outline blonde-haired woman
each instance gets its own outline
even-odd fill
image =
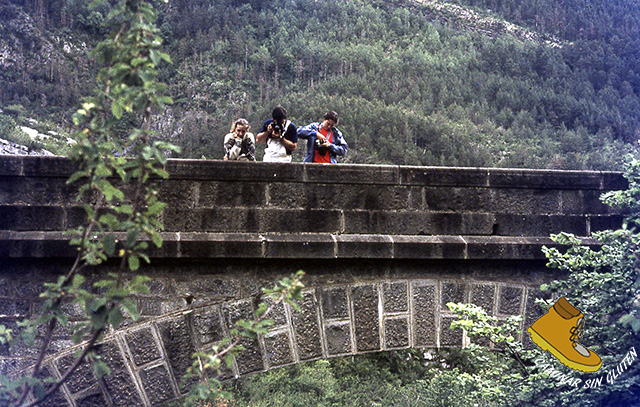
[[[250,126],[246,119],[240,118],[233,123],[229,133],[224,138],[224,145],[225,151],[224,160],[255,161],[255,138],[253,133],[249,132]]]

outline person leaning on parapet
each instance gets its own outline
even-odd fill
[[[323,123],[317,122],[301,127],[298,131],[298,137],[307,140],[307,151],[303,162],[328,163],[337,163],[336,157],[345,155],[348,149],[348,146],[341,132],[335,127],[339,120],[337,112],[329,111],[323,117]]]
[[[262,161],[267,162],[292,162],[292,152],[297,148],[297,128],[291,121],[287,120],[287,112],[285,108],[278,106],[272,112],[272,119],[265,121],[260,132],[257,136],[257,143],[267,143]]]
[[[253,133],[249,132],[250,126],[246,119],[240,118],[234,122],[229,133],[224,138],[224,145],[225,151],[224,160],[255,161],[255,139]]]

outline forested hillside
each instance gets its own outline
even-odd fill
[[[222,158],[222,139],[235,118],[247,117],[256,133],[275,105],[285,105],[293,122],[300,125],[317,120],[329,108],[341,114],[340,126],[351,148],[343,162],[425,165],[479,166],[579,169],[619,169],[624,153],[633,151],[640,134],[640,4],[633,0],[453,0],[449,2],[398,0],[280,0],[267,2],[255,0],[172,0],[159,6],[159,25],[173,63],[160,77],[169,84],[175,103],[163,113],[158,134],[183,147],[182,157]],[[0,7],[0,94],[1,124],[33,118],[63,131],[81,96],[92,91],[91,73],[97,64],[83,52],[105,33],[109,9],[89,9],[83,0],[7,0]],[[303,159],[299,150],[294,159]]]

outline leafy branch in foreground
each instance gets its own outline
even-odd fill
[[[151,242],[159,248],[163,242],[160,233],[163,227],[158,217],[164,207],[151,180],[169,176],[163,168],[166,161],[165,150],[177,150],[171,145],[153,140],[151,128],[152,112],[172,101],[162,94],[167,88],[156,81],[156,64],[170,61],[169,56],[159,50],[161,39],[155,26],[156,12],[147,0],[122,0],[111,6],[109,20],[116,24],[113,34],[96,47],[93,54],[104,67],[98,75],[99,90],[97,96],[87,99],[73,117],[77,129],[75,136],[78,141],[70,155],[77,163],[79,170],[69,178],[69,183],[79,182],[78,197],[86,212],[86,222],[70,232],[72,245],[78,246],[78,254],[71,268],[55,282],[46,284],[40,296],[43,300],[40,317],[20,323],[21,330],[17,334],[2,328],[2,342],[10,340],[12,346],[38,347],[37,356],[29,373],[17,379],[2,377],[0,384],[0,400],[4,406],[35,406],[56,392],[78,366],[87,360],[93,362],[94,371],[99,378],[110,370],[95,351],[97,344],[109,327],[116,329],[127,315],[135,321],[140,317],[131,295],[148,292],[147,277],[133,274],[139,270],[141,261],[150,262],[145,252]],[[56,332],[63,328],[68,329],[74,343],[79,348],[75,360],[59,379],[48,378],[43,366]],[[115,272],[108,273],[106,278],[90,284],[82,273],[92,266],[102,265],[110,259],[116,259]],[[125,149],[114,141],[114,135],[125,112],[136,118],[138,125],[131,128]],[[66,309],[70,306],[82,311],[82,317],[71,318]],[[93,5],[106,4],[104,0],[94,0]]]
[[[204,401],[214,401],[223,398],[229,398],[229,394],[221,390],[221,383],[219,379],[223,368],[231,369],[235,356],[244,349],[242,343],[244,339],[253,339],[260,335],[268,334],[269,327],[273,325],[273,320],[268,319],[273,310],[282,303],[286,303],[292,306],[296,311],[300,311],[296,301],[302,300],[302,290],[304,286],[301,281],[304,276],[304,271],[299,271],[290,277],[282,278],[273,289],[262,289],[267,300],[260,303],[255,313],[255,319],[237,321],[236,326],[230,331],[230,336],[222,340],[212,348],[210,352],[198,352],[193,355],[194,361],[183,378],[185,383],[195,378],[199,381],[191,387],[189,393],[184,401],[186,406],[198,406]]]

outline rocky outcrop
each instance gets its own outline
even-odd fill
[[[0,155],[22,155],[45,156],[53,156],[54,154],[46,150],[42,149],[30,149],[29,147],[11,142],[0,138]]]

